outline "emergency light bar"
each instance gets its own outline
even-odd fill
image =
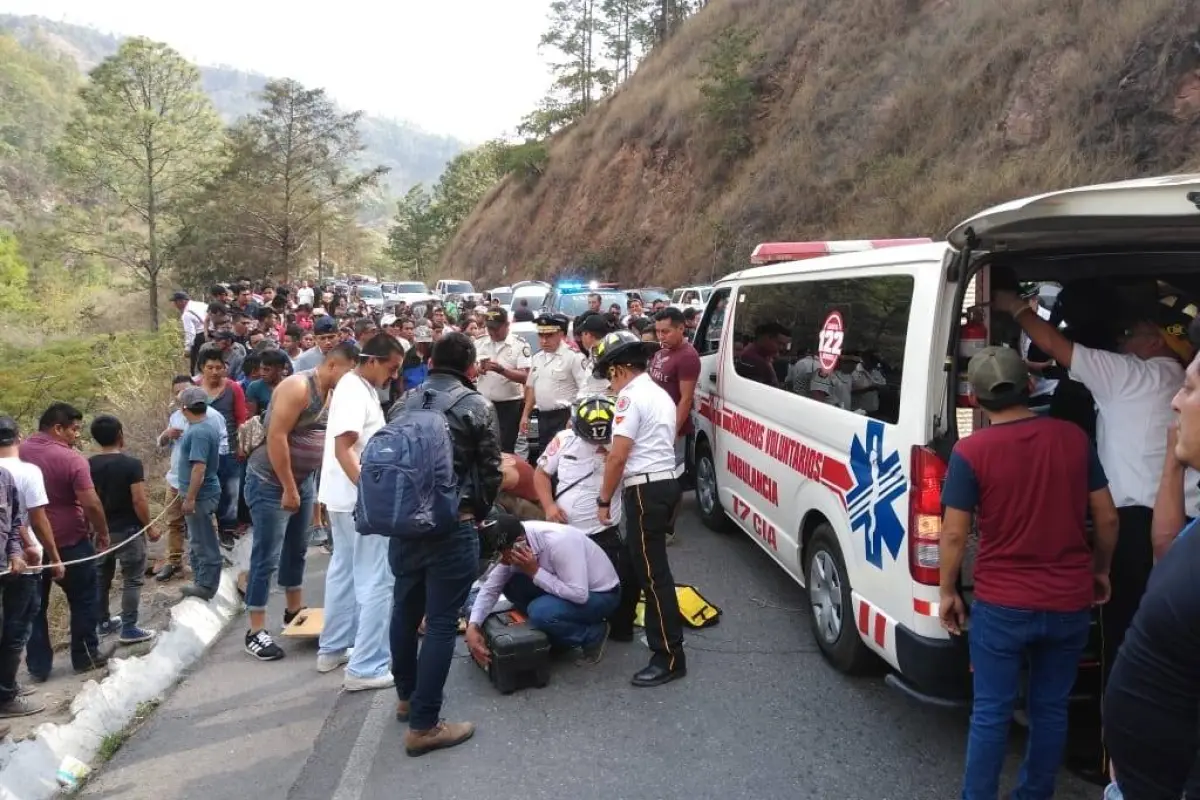
[[[822,257],[830,255],[864,251],[886,247],[933,243],[930,237],[870,240],[836,240],[801,242],[762,243],[755,247],[751,255],[750,262],[754,265],[760,265]]]

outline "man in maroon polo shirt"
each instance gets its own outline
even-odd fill
[[[649,366],[649,373],[653,381],[667,392],[676,406],[676,464],[681,465],[686,463],[687,444],[693,432],[691,417],[694,395],[701,368],[700,357],[688,339],[683,312],[676,308],[665,308],[655,315],[655,330],[661,347],[654,355]]]
[[[109,535],[102,503],[93,485],[89,463],[74,447],[81,429],[82,413],[67,403],[53,403],[39,419],[39,431],[19,445],[20,458],[39,467],[43,475],[48,502],[46,512],[61,559],[66,562],[89,557],[109,547]],[[72,664],[76,672],[84,672],[104,666],[108,658],[101,653],[97,636],[98,614],[98,570],[96,560],[67,566],[60,584],[66,596],[70,612],[70,649]],[[47,616],[52,578],[47,570],[42,577],[42,601],[26,650],[27,666],[34,681],[45,681],[51,673],[53,654],[48,629]],[[96,536],[93,544],[89,523]]]

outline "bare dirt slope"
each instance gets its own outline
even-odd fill
[[[631,283],[675,285],[715,277],[745,262],[752,245],[763,240],[941,235],[958,220],[995,202],[1070,185],[1200,168],[1200,4],[1175,0],[767,0],[714,0],[646,61],[626,85],[550,144],[548,169],[532,186],[510,177],[486,197],[453,240],[441,264],[444,273],[496,280],[503,264],[511,276],[552,276],[573,266]],[[717,34],[731,25],[756,32],[755,104],[747,126],[753,149],[742,158],[720,157],[721,132],[704,115],[699,85],[703,58]]]

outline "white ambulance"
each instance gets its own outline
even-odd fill
[[[694,464],[699,512],[711,528],[740,527],[809,593],[813,634],[826,657],[838,670],[855,671],[880,656],[893,670],[889,682],[926,701],[958,704],[970,699],[967,644],[941,629],[938,618],[940,490],[950,447],[983,421],[959,387],[968,351],[988,343],[1005,344],[1014,331],[999,317],[966,313],[986,301],[989,275],[998,268],[1019,280],[1061,283],[1064,297],[1100,285],[1114,289],[1114,304],[1155,292],[1200,297],[1200,174],[1079,188],[1038,196],[993,208],[962,223],[942,242],[902,240],[765,244],[755,250],[756,267],[728,275],[716,284],[694,340],[703,362],[696,392]],[[1121,308],[1099,308],[1093,312],[1119,320]],[[961,583],[970,602],[970,556]]]

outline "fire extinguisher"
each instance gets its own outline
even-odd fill
[[[959,368],[957,391],[957,406],[962,407],[975,407],[977,404],[967,376],[967,366],[971,358],[978,352],[987,346],[988,331],[984,321],[984,310],[977,305],[967,310],[967,321],[961,326],[958,346]]]

